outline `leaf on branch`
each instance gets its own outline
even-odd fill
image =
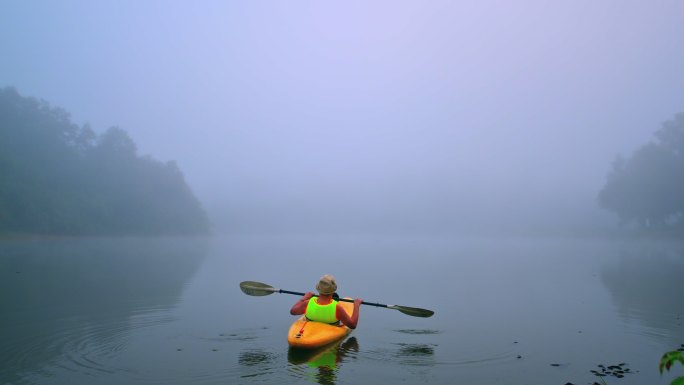
[[[672,351],[664,354],[661,359],[659,365],[659,371],[662,376],[663,368],[669,371],[673,363],[677,362],[677,361],[684,365],[684,354],[679,351]]]

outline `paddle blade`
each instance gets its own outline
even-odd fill
[[[398,310],[403,313],[411,316],[427,318],[432,316],[435,312],[430,310],[425,309],[396,305],[392,305],[387,307]]]
[[[278,292],[278,290],[269,285],[263,283],[252,281],[244,281],[240,283],[240,288],[245,294],[253,296],[264,296],[269,295],[273,293]]]

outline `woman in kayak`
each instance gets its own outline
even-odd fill
[[[308,292],[296,303],[292,307],[290,313],[293,315],[298,315],[305,314],[306,318],[312,321],[321,322],[331,324],[336,324],[340,322],[351,329],[355,329],[358,323],[360,305],[363,301],[359,299],[354,300],[353,314],[349,315],[333,296],[337,288],[334,276],[328,275],[324,275],[320,280],[316,287],[319,294],[316,298],[313,292]]]

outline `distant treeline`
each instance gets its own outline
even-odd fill
[[[200,234],[209,232],[208,218],[174,162],[163,163],[146,156],[138,156],[136,145],[123,129],[112,127],[99,136],[87,125],[79,127],[71,122],[69,114],[64,110],[51,107],[47,102],[21,96],[14,88],[0,89],[0,234],[15,233],[64,235]]]
[[[602,207],[618,214],[623,222],[636,224],[640,229],[650,233],[663,233],[680,236],[684,234],[684,114],[677,114],[673,120],[665,122],[661,128],[655,132],[655,140],[640,147],[628,158],[618,157],[614,163],[605,185],[599,195],[599,201]]]

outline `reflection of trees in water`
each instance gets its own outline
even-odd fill
[[[654,329],[654,335],[660,339],[670,342],[673,338],[677,341],[684,340],[684,332],[681,327],[684,322],[684,296],[681,289],[684,278],[684,249],[680,246],[667,249],[624,252],[617,264],[605,267],[601,274],[602,281],[612,294],[613,300],[621,316],[629,320],[637,319],[647,327]]]
[[[169,308],[177,302],[185,285],[200,265],[206,254],[206,240],[197,238],[90,238],[74,239],[5,241],[0,244],[0,341],[4,342],[0,349],[0,362],[4,362],[0,374],[0,383],[20,383],[23,374],[36,372],[65,354],[64,349],[77,348],[74,341],[91,347],[117,343],[135,326],[129,321],[142,310]],[[79,352],[68,352],[80,356]]]

